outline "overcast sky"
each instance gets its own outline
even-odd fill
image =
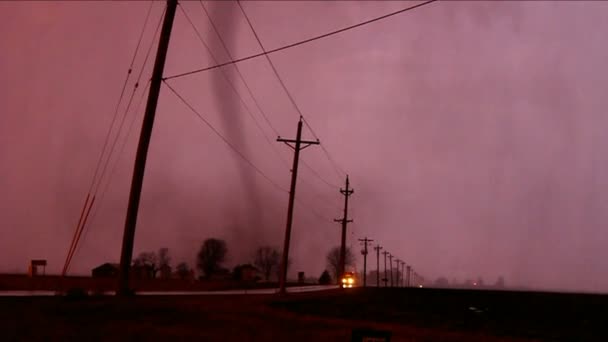
[[[369,237],[432,280],[442,276],[460,281],[482,277],[487,284],[504,275],[507,284],[584,291],[608,292],[608,156],[602,148],[608,143],[606,114],[608,3],[598,1],[454,2],[438,2],[359,28],[270,55],[273,62],[308,122],[341,171],[337,172],[319,146],[308,147],[300,156],[324,181],[301,164],[291,248],[293,263],[289,276],[300,270],[318,278],[325,267],[325,253],[340,242],[340,226],[332,220],[341,217],[342,196],[338,192],[347,171],[355,190],[351,203],[348,243],[357,254],[357,269],[364,267],[357,238]],[[13,2],[0,2],[0,190],[0,272],[25,272],[29,258],[48,258],[50,273],[60,272],[149,7],[149,2]],[[208,237],[227,239],[230,266],[251,261],[252,250],[261,245],[282,246],[288,197],[241,159],[163,85],[150,147],[136,235],[135,254],[168,246],[175,262],[193,262],[201,242]],[[261,115],[233,66],[167,81],[274,183],[287,190],[293,150],[274,141],[277,135]],[[118,262],[137,137],[144,105],[129,113],[99,190],[91,220],[72,265],[71,274],[84,274],[102,262]],[[266,49],[272,49],[410,6],[414,2],[255,2],[242,3]],[[207,53],[180,8],[177,12],[164,75],[169,76],[229,60],[198,2],[183,1],[181,6],[196,25],[214,55]],[[294,138],[298,117],[264,57],[240,63],[239,68],[265,115],[281,136]],[[243,57],[261,51],[236,2],[213,2],[206,5],[233,57]],[[125,95],[128,100],[165,4],[155,2]],[[132,104],[133,110],[150,75],[155,45]],[[305,127],[303,137],[313,140],[314,134]],[[369,267],[375,269],[375,256],[370,256]],[[126,139],[130,120],[136,121]]]

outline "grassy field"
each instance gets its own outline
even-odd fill
[[[608,336],[604,331],[608,309],[608,297],[594,295],[418,289],[360,289],[294,294],[282,298],[275,295],[225,296],[164,296],[127,298],[107,297],[68,298],[64,297],[0,297],[0,326],[3,336],[1,341],[22,340],[68,341],[77,340],[192,340],[217,341],[350,341],[352,329],[365,328],[390,331],[394,341],[506,341],[531,340],[606,341]]]

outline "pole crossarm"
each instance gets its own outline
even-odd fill
[[[297,140],[291,139],[287,139],[281,138],[280,135],[277,139],[278,142],[282,142],[286,145],[295,150],[297,147],[291,144],[297,144],[298,142]],[[320,141],[319,140],[313,141],[301,140],[300,145],[304,144],[303,145],[305,146],[300,146],[299,149],[300,151],[312,145],[319,145]]]

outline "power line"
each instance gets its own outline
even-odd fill
[[[303,114],[296,102],[291,93],[286,86],[274,64],[268,54],[264,54],[275,75],[285,92],[297,113],[303,120],[306,125],[311,131],[314,137],[318,140],[319,138],[310,125],[304,118]],[[237,0],[237,3],[256,39],[262,51],[266,51],[257,33],[244,9],[239,1]],[[329,154],[326,148],[322,144],[321,146],[323,151],[334,168],[340,178],[342,174],[347,174],[342,169],[338,167],[334,160]]]
[[[254,164],[229,141],[208,121],[189,103],[167,82],[165,80],[164,82],[167,86],[187,107],[221,139],[242,159],[249,165],[258,173],[279,190],[280,190],[286,193],[290,192],[279,185],[275,182]]]
[[[126,77],[123,83],[122,89],[120,94],[119,99],[116,105],[111,123],[105,138],[101,153],[99,157],[91,183],[89,189],[89,194],[93,189],[94,185],[97,179],[97,177],[110,137],[112,131],[118,114],[120,105],[124,96],[125,90],[131,75],[133,66],[137,55],[139,50],[140,45],[147,25],[154,2],[151,1],[144,23],[141,33],[139,36],[138,42],[134,51]]]
[[[133,92],[132,92],[126,107],[123,114],[121,121],[118,127],[118,131],[113,141],[108,154],[107,158],[105,162],[100,176],[94,190],[94,193],[97,193],[99,187],[106,172],[109,163],[113,153],[121,131],[123,127],[130,108],[136,92],[139,86],[139,83],[153,47],[155,39],[158,34],[164,13],[164,10],[160,17],[159,21],[157,25],[150,45],[147,51],[141,68],[138,74],[138,76],[133,88]]]
[[[289,193],[289,191],[279,185],[275,182],[267,175],[262,171],[250,160],[241,152],[229,141],[212,125],[204,117],[200,112],[199,112],[176,91],[168,82],[164,81],[168,88],[206,125],[225,143],[242,159],[258,173],[277,189],[285,193]],[[305,207],[315,216],[325,222],[331,221],[325,217],[300,200],[296,199],[296,202]]]
[[[269,126],[277,136],[280,135],[277,129],[273,126],[265,112],[262,108],[248,85],[237,64],[233,63],[234,67],[246,88],[250,96],[254,102],[258,110]],[[202,9],[209,21],[213,29],[220,41],[230,60],[233,61],[233,57],[215,24],[205,6],[203,1],[199,0]],[[303,161],[301,162],[317,177],[326,184],[332,187],[340,188],[338,186],[332,184],[319,175],[319,173]],[[201,35],[197,33],[202,42],[211,55],[211,51],[202,39]],[[275,147],[267,139],[267,141],[278,154]],[[277,155],[287,164],[280,154]],[[212,57],[217,65],[217,59],[212,56]],[[186,15],[186,16],[194,28],[194,25]],[[258,126],[258,128],[264,133],[262,129]]]
[[[279,158],[284,163],[285,167],[288,167],[288,163],[276,148],[271,142],[247,105],[243,98],[237,90],[234,84],[229,79],[224,70],[220,68],[220,71],[224,79],[238,97],[241,103],[254,122],[256,126],[260,131],[271,148]],[[194,30],[199,40],[205,48],[213,60],[214,63],[217,63],[217,59],[209,47],[205,42],[201,34],[196,26],[185,11],[182,5],[178,6]],[[257,106],[257,102],[239,69],[236,65],[234,65],[241,80],[249,92],[250,95],[254,100]],[[215,31],[225,48],[227,53],[230,54],[218,31]],[[208,16],[209,20],[212,24],[215,30],[214,24]],[[259,106],[258,107],[261,113],[263,113]],[[264,118],[268,121],[264,113]]]
[[[115,108],[112,120],[104,141],[103,147],[96,165],[95,170],[88,192],[89,196],[93,191],[93,200],[87,210],[87,217],[95,198],[95,194],[102,179],[108,162],[112,155],[115,142],[119,135],[122,127],[122,122],[109,152],[103,169],[101,175],[97,178],[110,138],[119,110],[135,62],[150,16],[154,2],[151,2],[147,12],[141,32],[139,36],[137,44],[130,63],[126,78],[123,84],[119,98]],[[81,218],[76,228],[71,246],[68,251],[62,274],[65,275],[68,269],[76,249],[86,221]],[[132,94],[123,116],[123,122],[132,100],[137,87],[137,83]],[[87,201],[84,206],[86,209]],[[139,82],[140,73],[137,82]]]
[[[278,130],[275,128],[268,118],[265,112],[261,107],[259,103],[245,80],[237,64],[233,62],[233,65],[255,104],[258,110],[274,133],[278,136],[279,134]],[[211,17],[206,8],[203,1],[199,0],[199,3],[218,38],[231,61],[235,60],[234,59],[220,33]],[[217,63],[217,60],[213,62]]]
[[[105,196],[109,188],[109,186],[118,166],[120,158],[123,154],[125,148],[129,138],[133,130],[133,126],[137,119],[137,115],[136,115],[140,108],[147,90],[150,84],[150,81],[148,81],[138,101],[138,103],[131,121],[130,122],[126,132],[127,132],[121,145],[115,161],[106,180],[105,185],[102,190],[98,204],[93,210],[93,212],[89,221],[90,222],[88,226],[83,226],[84,234],[82,237],[82,242],[86,241],[88,234],[91,230],[90,226],[94,223],[96,218],[104,203]],[[76,246],[74,254],[78,253],[82,244]],[[142,117],[144,112],[142,111]],[[89,227],[89,229],[85,228]]]
[[[432,0],[395,11],[388,14],[365,21],[336,30],[324,34],[300,41],[264,52],[252,55],[227,62],[187,72],[165,77],[165,80],[191,75],[227,65],[241,62],[263,56],[308,43],[340,33],[359,27],[378,21],[421,7],[436,1],[438,0]]]

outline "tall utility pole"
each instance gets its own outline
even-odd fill
[[[294,150],[294,156],[292,170],[291,184],[290,188],[286,228],[281,262],[280,266],[279,289],[279,293],[283,294],[287,293],[285,288],[290,239],[292,224],[295,195],[299,157],[300,151],[311,145],[318,145],[320,141],[305,141],[301,140],[302,122],[302,116],[298,122],[296,138],[295,140],[278,137],[277,141],[282,142]]]
[[[353,221],[348,219],[348,200],[349,196],[353,194],[354,190],[349,188],[349,178],[347,174],[346,179],[346,184],[345,189],[340,189],[340,193],[344,195],[345,199],[344,206],[343,219],[335,219],[336,222],[341,222],[342,227],[341,240],[340,259],[339,263],[340,267],[339,272],[339,277],[343,275],[345,271],[345,266],[346,244],[346,233],[347,223],[351,222]]]
[[[406,287],[410,287],[410,281],[411,267],[409,264],[406,268]]]
[[[384,255],[384,276],[383,281],[386,288],[387,286],[388,278],[387,274],[387,270],[386,263],[387,255],[390,254],[389,252],[385,250],[385,251],[381,253]]]
[[[401,286],[404,287],[405,287],[405,276],[404,272],[405,262],[402,261],[401,268],[402,278],[402,282]]]
[[[379,260],[380,251],[382,248],[379,244],[373,249],[376,251],[377,259],[377,287],[380,287],[380,277]]]
[[[389,254],[388,257],[389,257],[390,275],[390,282],[392,288],[393,286],[393,273],[392,258],[395,257],[391,254]]]
[[[177,0],[167,0],[167,6],[159,41],[155,63],[151,80],[150,87],[137,150],[133,173],[123,237],[120,264],[117,295],[127,295],[131,293],[129,286],[129,279],[130,265],[132,256],[137,219],[148,149],[151,137],[165,62],[177,4]]]
[[[363,281],[363,286],[366,287],[366,276],[367,272],[366,265],[366,260],[368,252],[368,244],[369,242],[373,242],[373,240],[369,239],[366,237],[363,239],[359,239],[360,242],[363,242],[364,248],[362,251],[362,253],[364,257],[364,262]]]

